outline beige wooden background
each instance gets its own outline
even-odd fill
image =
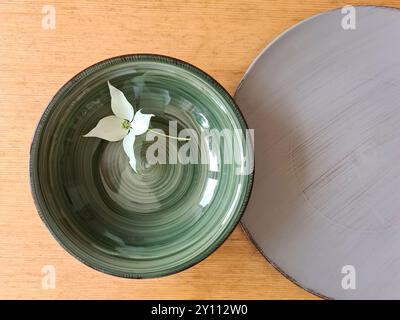
[[[28,157],[31,139],[37,122],[46,104],[63,84],[82,69],[100,60],[117,55],[142,52],[166,54],[185,60],[201,68],[213,76],[232,94],[248,66],[264,46],[290,26],[314,14],[350,3],[342,1],[314,0],[288,0],[246,1],[232,0],[154,1],[98,1],[92,0],[42,1],[0,0],[0,298],[106,298],[135,299],[158,298],[203,299],[207,298],[254,299],[311,299],[315,297],[289,281],[264,260],[238,226],[226,242],[210,257],[194,267],[178,274],[155,280],[136,280],[122,279],[99,273],[80,263],[64,251],[51,236],[37,215],[30,193],[28,179]],[[56,30],[43,30],[41,8],[47,3],[56,7]],[[43,290],[41,286],[43,265],[54,265],[56,269],[56,289]],[[374,4],[400,7],[400,0],[394,1],[352,1],[351,4]]]

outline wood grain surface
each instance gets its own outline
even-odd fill
[[[1,0],[0,5],[0,235],[0,298],[101,299],[172,299],[176,298],[185,299],[311,299],[315,297],[292,283],[267,263],[238,227],[224,244],[206,260],[186,271],[160,279],[144,280],[121,279],[97,272],[77,261],[62,249],[51,236],[38,216],[30,193],[28,175],[28,161],[31,138],[42,111],[55,92],[69,79],[84,68],[103,59],[123,54],[145,52],[169,55],[188,61],[212,75],[232,94],[250,63],[267,44],[290,26],[314,14],[348,4],[343,1],[312,0],[296,1],[234,1],[230,0],[218,1],[126,1],[13,1]],[[56,7],[56,29],[47,31],[42,28],[42,7],[49,4]],[[56,289],[42,289],[42,268],[46,265],[54,265],[56,272]],[[400,1],[352,1],[352,4],[373,4],[400,7]]]

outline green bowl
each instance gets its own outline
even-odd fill
[[[30,154],[30,177],[32,194],[40,216],[57,241],[72,255],[90,267],[109,274],[131,278],[150,278],[175,273],[191,266],[208,256],[226,239],[238,222],[249,199],[253,178],[252,170],[244,173],[237,169],[247,166],[253,153],[252,148],[235,134],[233,144],[222,142],[219,149],[211,148],[210,136],[202,134],[211,130],[245,133],[247,126],[238,108],[228,93],[210,76],[190,64],[173,58],[158,55],[138,54],[117,57],[100,62],[79,73],[58,91],[45,110],[35,131]],[[84,138],[83,135],[90,131],[102,117],[111,115],[108,81],[123,92],[136,111],[141,108],[144,113],[152,113],[151,128],[167,131],[170,121],[176,121],[178,130],[188,128],[199,134],[198,152],[205,155],[205,163],[183,163],[171,160],[170,151],[180,151],[185,142],[168,139],[164,151],[167,151],[168,163],[148,163],[146,153],[154,142],[146,141],[146,135],[137,136],[134,148],[138,163],[137,174],[133,171],[120,142],[110,142],[96,138]],[[235,161],[225,161],[234,154]]]

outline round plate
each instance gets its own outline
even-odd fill
[[[400,49],[400,11],[392,8],[374,7],[355,7],[356,30],[344,30],[341,21],[348,19],[348,13],[335,10],[310,18],[287,31],[266,48],[250,67],[236,92],[235,99],[245,116],[250,127],[255,129],[255,161],[257,170],[252,197],[242,221],[243,226],[265,257],[283,273],[305,288],[324,297],[335,298],[400,298]]]
[[[32,191],[37,208],[48,228],[65,249],[80,260],[93,268],[114,275],[133,278],[159,277],[188,268],[211,254],[227,237],[238,222],[246,205],[252,185],[252,171],[242,172],[251,149],[239,139],[241,133],[246,134],[246,125],[232,98],[214,79],[192,65],[176,59],[157,55],[139,54],[118,57],[100,62],[81,72],[60,89],[46,109],[37,127],[31,149],[30,172]],[[103,118],[113,116],[116,131],[128,134],[127,120],[112,115],[109,81],[114,88],[114,106],[126,105],[131,112],[134,107],[135,118],[141,108],[143,114],[153,114],[150,124],[152,136],[143,131],[129,144],[134,150],[137,172],[134,172],[124,150],[129,143],[119,141],[111,142],[94,137],[83,137]],[[233,132],[231,143],[232,149],[218,149],[210,139],[212,130]],[[153,134],[159,130],[175,137],[185,129],[191,129],[190,142]],[[228,162],[236,152],[243,156]],[[102,134],[111,134],[103,129]]]

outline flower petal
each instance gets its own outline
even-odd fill
[[[90,132],[82,137],[95,137],[99,138],[113,142],[121,140],[128,132],[127,130],[121,127],[121,119],[113,115],[112,116],[108,116],[104,118],[99,121],[95,128],[93,128]]]
[[[113,86],[108,82],[109,89],[111,97],[111,108],[113,112],[117,117],[131,121],[132,121],[134,114],[134,110],[132,106],[128,101],[122,91],[121,91]]]
[[[136,169],[136,160],[134,152],[134,148],[135,136],[134,132],[131,130],[129,134],[124,138],[123,143],[123,148],[127,156],[128,156],[130,165],[135,172],[137,172]]]
[[[140,109],[135,115],[133,120],[131,124],[132,130],[131,128],[131,132],[134,132],[135,135],[140,135],[144,133],[148,130],[150,123],[151,117],[155,116],[154,115],[154,114],[142,114]]]

